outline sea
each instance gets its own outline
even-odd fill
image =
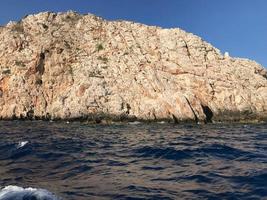
[[[107,124],[93,124],[82,122],[22,121],[0,121],[0,200],[89,200],[93,199],[100,200],[160,200],[223,199],[236,200],[243,199],[248,200],[267,199],[267,124],[194,124],[142,123],[138,122]]]

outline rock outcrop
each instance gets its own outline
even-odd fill
[[[195,121],[213,121],[250,120],[254,119],[263,120],[267,119],[267,72],[262,66],[253,61],[222,55],[219,50],[195,35],[186,32],[180,29],[167,29],[130,22],[122,21],[106,21],[93,15],[80,15],[72,12],[62,13],[54,13],[47,12],[34,15],[30,15],[18,22],[10,22],[4,27],[0,27],[0,115],[1,119],[94,119],[109,118],[117,120],[126,119],[154,120]]]

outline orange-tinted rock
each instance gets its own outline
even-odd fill
[[[56,14],[47,12],[34,15],[30,15],[19,22],[12,22],[0,29],[0,118],[55,118],[64,119],[108,116],[116,119],[127,118],[145,120],[159,120],[163,119],[179,121],[244,120],[249,119],[267,119],[267,72],[262,66],[253,61],[237,58],[231,58],[228,53],[222,55],[219,50],[195,35],[186,32],[180,29],[166,29],[129,22],[106,21],[93,15],[80,15],[72,12]]]

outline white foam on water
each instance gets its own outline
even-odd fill
[[[10,185],[11,186],[7,186],[0,190],[0,200],[26,200],[30,199],[43,200],[61,200],[58,198],[50,192],[46,190],[42,189],[38,189],[29,187],[30,188],[24,188],[16,186]]]
[[[30,142],[26,141],[20,141],[17,146],[17,148],[21,148],[28,144]]]
[[[128,122],[128,124],[133,125],[141,124],[141,122],[139,121],[134,121],[132,122]]]

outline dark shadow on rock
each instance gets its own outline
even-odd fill
[[[211,109],[207,106],[201,105],[202,108],[204,113],[206,116],[205,123],[212,123],[213,113]]]

